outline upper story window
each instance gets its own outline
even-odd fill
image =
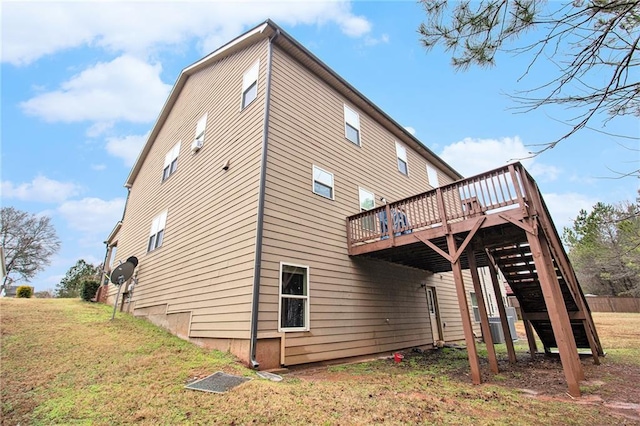
[[[353,110],[346,105],[344,105],[345,134],[345,137],[356,145],[360,145],[360,124],[359,117],[358,113]]]
[[[242,95],[242,109],[249,105],[252,101],[256,99],[257,95],[257,89],[259,69],[259,61],[251,66],[251,68],[246,71],[243,76]]]
[[[165,180],[172,174],[177,170],[177,165],[180,148],[181,142],[178,142],[165,156],[165,160],[164,162],[162,180]]]
[[[408,165],[406,148],[402,145],[396,142],[396,149],[398,169],[402,174],[408,175]]]
[[[206,126],[208,113],[205,113],[198,121],[196,127],[194,140],[192,144],[192,151],[196,151],[200,149],[204,145]]]
[[[363,188],[359,188],[359,195],[360,207],[361,211],[366,211],[375,208],[375,199],[373,193]]]
[[[435,188],[439,186],[439,181],[437,171],[436,169],[428,165],[426,166],[427,170],[428,182],[431,187]]]
[[[330,199],[334,199],[334,178],[333,174],[322,169],[314,165],[313,168],[313,191],[314,193],[325,197]]]
[[[165,226],[166,222],[167,214],[167,209],[153,219],[150,231],[148,243],[148,253],[158,248],[162,245]]]
[[[375,208],[375,198],[373,193],[367,190],[360,187],[359,190],[359,202],[361,211],[367,211]],[[361,224],[363,228],[372,231],[375,229],[375,218],[372,214],[361,218]]]
[[[280,268],[279,331],[309,331],[309,266],[294,265],[281,263]]]

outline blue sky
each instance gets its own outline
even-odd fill
[[[503,165],[510,159],[526,157],[530,145],[551,141],[569,129],[561,122],[577,112],[551,108],[515,115],[509,93],[532,88],[554,76],[554,65],[542,60],[527,77],[517,82],[530,58],[504,54],[497,57],[497,68],[456,72],[450,65],[450,55],[438,50],[426,53],[419,43],[417,29],[424,15],[415,2],[204,2],[182,3],[158,2],[41,3],[8,1],[0,4],[2,36],[1,93],[1,173],[2,205],[51,216],[63,246],[48,268],[31,282],[38,290],[53,289],[65,273],[80,258],[98,265],[105,255],[104,240],[121,216],[126,194],[123,183],[180,70],[265,19],[272,19],[397,121],[410,129],[421,141],[466,176]],[[624,147],[638,148],[638,141],[619,139],[587,129],[525,164],[542,189],[558,227],[567,226],[581,208],[589,209],[596,201],[615,202],[635,199],[638,179],[606,179],[615,175],[608,169],[628,171],[639,166],[639,154]],[[628,117],[609,122],[604,131],[639,136],[638,118]],[[603,129],[598,119],[590,126]]]

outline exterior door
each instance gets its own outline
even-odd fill
[[[429,313],[433,339],[434,345],[438,343],[437,342],[442,340],[440,318],[437,301],[435,288],[431,287],[426,288]]]

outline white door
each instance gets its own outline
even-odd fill
[[[432,331],[433,339],[435,345],[437,341],[442,340],[440,333],[440,320],[438,311],[437,300],[435,296],[435,288],[427,287],[427,296],[431,327]]]

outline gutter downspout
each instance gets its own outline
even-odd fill
[[[126,199],[125,204],[122,215],[121,222],[124,222],[124,220],[130,196],[131,188],[132,187],[130,184],[126,184],[125,187],[127,190],[127,195]]]
[[[100,285],[103,285],[105,280],[104,279],[107,274],[106,275],[107,264],[106,264],[110,249],[108,240],[103,242],[106,246],[106,250],[104,259],[102,269],[100,276]]]
[[[256,353],[258,326],[259,306],[259,298],[261,271],[262,243],[263,233],[263,219],[265,200],[268,141],[270,102],[272,59],[272,43],[280,34],[279,28],[274,35],[269,39],[268,47],[267,64],[265,104],[263,124],[263,134],[261,158],[261,166],[257,215],[256,239],[254,272],[253,293],[250,338],[250,364],[252,368],[259,369],[259,363],[256,359]]]

